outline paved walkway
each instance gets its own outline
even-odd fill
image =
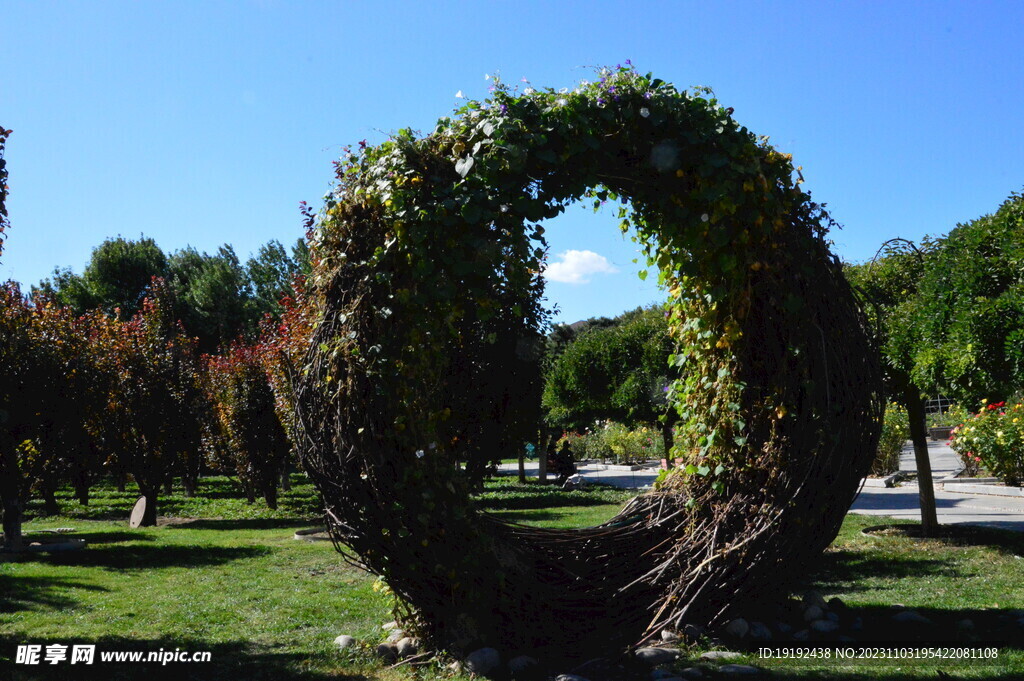
[[[940,524],[970,524],[1024,531],[1024,497],[995,496],[951,491],[956,485],[948,485],[944,491],[939,481],[958,472],[960,465],[955,453],[943,442],[929,441],[929,454],[936,486],[936,507]],[[880,480],[867,479],[850,511],[854,513],[916,520],[920,519],[919,490],[916,483],[903,483],[894,488],[886,488]],[[638,491],[650,486],[660,472],[656,467],[634,471],[623,471],[592,464],[579,467],[579,474],[586,480]],[[900,470],[910,472],[917,470],[912,448],[908,444],[901,455]],[[537,477],[539,470],[537,461],[526,461],[526,476]],[[518,464],[501,464],[500,474],[513,475],[518,472]]]
[[[599,464],[578,465],[578,474],[588,481],[605,484],[625,489],[634,489],[641,490],[651,486],[661,470],[657,466],[636,471],[618,470]],[[537,477],[539,473],[539,464],[536,460],[532,461],[527,460],[524,465],[527,477]],[[499,469],[499,474],[506,475],[518,475],[518,464],[500,464]],[[554,475],[549,472],[548,479],[554,479]]]
[[[946,485],[943,491],[941,479],[954,474],[961,468],[955,453],[943,442],[929,442],[929,456],[932,466],[938,519],[940,524],[968,524],[1024,531],[1024,497],[998,496],[965,492],[957,493],[955,484]],[[851,508],[852,513],[890,516],[896,518],[920,520],[919,486],[915,483],[903,483],[894,488],[885,488],[881,481],[868,479]],[[901,456],[900,471],[916,472],[917,468],[912,448],[908,443]]]

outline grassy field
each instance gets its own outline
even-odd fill
[[[87,550],[0,562],[0,679],[247,679],[318,680],[345,678],[402,679],[452,677],[441,664],[391,669],[374,660],[368,649],[382,638],[381,624],[391,619],[388,600],[372,589],[374,579],[346,565],[329,542],[294,541],[294,529],[317,524],[315,494],[309,484],[297,484],[275,511],[237,499],[234,482],[221,478],[208,480],[196,500],[172,495],[163,501],[161,515],[173,518],[157,528],[130,531],[125,520],[136,495],[100,489],[87,509],[62,496],[62,517],[29,519],[26,532],[69,526],[90,543]],[[881,520],[852,515],[807,584],[829,596],[836,595],[871,621],[887,622],[892,604],[901,603],[933,619],[943,634],[965,617],[977,622],[977,636],[1007,642],[998,665],[945,668],[953,678],[1024,679],[1023,645],[1013,611],[1024,610],[1021,570],[1024,536],[999,532],[974,532],[926,541],[899,534],[865,536],[860,530]],[[480,505],[513,521],[556,527],[593,525],[609,518],[629,495],[619,490],[593,489],[566,493],[536,484],[521,485],[507,479],[490,483]],[[61,664],[45,668],[11,664],[17,644],[96,644],[98,651],[210,651],[211,663],[94,664],[90,667]],[[750,656],[744,661],[774,670],[771,678],[885,679],[936,678],[941,665],[933,663],[841,668],[830,661],[816,664],[767,663]],[[332,639],[343,632],[369,644],[343,653],[335,650]],[[696,646],[685,653],[691,661],[707,647]],[[883,629],[878,637],[900,637],[900,630]]]

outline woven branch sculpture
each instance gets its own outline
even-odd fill
[[[404,129],[383,145],[345,154],[315,231],[312,296],[321,316],[295,387],[303,463],[323,495],[333,535],[355,561],[384,578],[399,600],[406,621],[434,645],[456,652],[487,644],[510,653],[561,644],[629,648],[669,626],[714,625],[781,595],[834,537],[875,452],[881,417],[880,374],[861,314],[824,237],[831,220],[799,187],[791,161],[741,126],[703,89],[691,93],[621,66],[571,91],[497,88],[492,100],[469,103],[423,137]],[[678,347],[670,398],[681,419],[676,449],[688,464],[598,528],[558,531],[510,524],[473,508],[469,473],[504,447],[521,446],[535,417],[536,351],[546,316],[540,302],[545,251],[541,222],[586,196],[598,202],[622,200],[622,227],[636,233],[670,294],[666,306]]]

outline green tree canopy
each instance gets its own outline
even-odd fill
[[[174,294],[176,313],[189,334],[199,338],[201,350],[210,351],[243,335],[254,335],[257,316],[253,308],[253,298],[246,271],[231,246],[224,245],[214,254],[200,253],[190,246],[174,253],[169,260],[169,281]]]
[[[977,406],[982,398],[1003,399],[1024,388],[1024,195],[1013,193],[995,213],[958,226],[936,242],[935,252],[922,276],[918,294],[912,304],[913,314],[908,315],[916,327],[917,341],[913,355],[913,378],[926,390],[947,395],[969,406]]]
[[[299,239],[289,253],[279,241],[273,240],[260,247],[256,255],[249,259],[246,265],[247,274],[252,293],[252,305],[258,317],[269,314],[276,319],[280,318],[283,309],[280,302],[283,296],[294,296],[293,282],[296,275],[307,275],[310,270],[309,251],[304,239]]]
[[[93,250],[90,260],[81,275],[76,275],[68,269],[55,269],[51,279],[43,281],[37,289],[79,313],[92,309],[99,309],[112,315],[116,309],[120,309],[122,317],[127,318],[139,310],[146,290],[154,277],[164,276],[168,266],[167,257],[153,239],[142,236],[135,241],[119,237],[105,241]]]
[[[575,336],[555,360],[547,373],[543,401],[550,423],[564,427],[579,428],[592,424],[594,420],[610,418],[627,424],[654,423],[667,412],[668,359],[673,350],[667,323],[661,306],[626,313],[609,325],[593,324]]]

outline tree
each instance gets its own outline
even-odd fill
[[[18,396],[21,387],[34,381],[31,369],[31,344],[27,306],[16,283],[8,282],[0,288],[0,501],[3,507],[4,546],[11,550],[21,550],[21,534],[22,507],[21,500],[22,476],[17,453],[21,429],[25,420]]]
[[[918,315],[920,282],[930,264],[934,249],[933,241],[925,240],[919,248],[910,242],[896,239],[884,244],[877,258],[866,264],[844,266],[844,273],[853,286],[867,302],[866,309],[875,332],[876,342],[881,351],[884,383],[890,397],[906,407],[918,474],[919,499],[921,510],[922,531],[927,537],[934,534],[938,524],[933,482],[924,422],[925,410],[921,387],[913,380],[914,352],[921,345],[915,321]]]
[[[926,390],[947,395],[967,406],[977,408],[983,398],[993,401],[1003,400],[1024,388],[1024,195],[1013,193],[995,213],[958,226],[935,243],[935,249],[921,278],[912,316],[917,342],[908,350],[912,355],[914,380]]]
[[[22,322],[16,308],[10,308],[13,293],[10,282],[0,290],[0,341],[0,412],[0,503],[6,547],[16,550],[21,548],[20,474],[13,442],[8,435],[10,426],[10,412],[6,407],[10,405],[10,397],[7,393],[15,376],[11,376],[12,360],[19,354],[13,349],[24,341]],[[9,224],[8,211],[6,206],[9,190],[7,182],[8,174],[4,153],[7,140],[12,131],[0,127],[0,256],[2,256],[4,241]],[[20,290],[16,295],[20,300]]]
[[[268,314],[275,319],[280,319],[283,309],[281,303],[282,297],[295,295],[294,281],[297,276],[306,276],[310,269],[308,247],[303,239],[299,239],[293,247],[290,255],[278,240],[273,240],[262,246],[254,257],[250,258],[246,265],[246,273],[252,292],[252,303],[258,319]]]
[[[198,337],[201,351],[210,352],[242,335],[254,336],[256,315],[252,307],[252,296],[246,273],[232,247],[224,244],[213,256],[190,247],[177,251],[169,258],[168,273],[170,287],[174,294],[173,309],[189,334]]]
[[[157,277],[143,301],[142,309],[126,322],[96,314],[94,330],[90,337],[101,365],[112,377],[103,429],[105,442],[119,453],[119,465],[131,472],[147,504],[142,525],[155,525],[159,491],[176,465],[182,452],[198,450],[202,432],[197,415],[201,387],[199,383],[199,358],[194,339],[189,338],[170,313],[170,293],[165,282]]]
[[[105,397],[106,379],[88,351],[89,318],[75,316],[71,310],[37,295],[30,306],[29,331],[35,370],[34,384],[24,386],[19,399],[31,414],[28,430],[24,433],[22,469],[33,490],[43,498],[45,512],[52,515],[59,513],[55,493],[61,483],[71,482],[80,503],[88,504],[89,489],[102,464],[98,443],[92,435],[92,427],[102,416],[101,405]]]
[[[263,349],[259,346],[235,343],[221,354],[208,358],[208,383],[210,395],[225,442],[230,465],[234,468],[250,503],[254,500],[256,493],[262,495],[271,509],[277,508],[277,484],[290,450],[290,444],[275,408],[275,396],[260,356]]]
[[[55,269],[51,280],[44,280],[38,289],[63,304],[69,306],[78,314],[97,308],[114,315],[117,309],[124,318],[128,318],[140,310],[142,300],[153,277],[164,277],[167,270],[167,257],[153,239],[142,236],[136,241],[125,239],[119,236],[105,241],[93,250],[90,260],[80,277],[67,269]]]
[[[667,452],[671,449],[673,419],[667,417],[668,360],[673,351],[673,344],[662,306],[624,313],[615,325],[594,325],[574,337],[547,372],[543,396],[543,402],[549,423],[565,428],[580,429],[592,425],[597,419],[612,419],[630,426],[661,423],[662,436]]]

